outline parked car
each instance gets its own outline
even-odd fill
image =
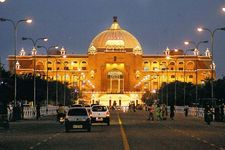
[[[66,113],[65,126],[65,131],[68,132],[73,129],[86,129],[89,133],[91,130],[91,120],[86,108],[82,107],[71,107],[68,111],[67,115]]]
[[[72,105],[70,106],[72,107],[84,107],[80,104],[74,104]]]
[[[91,119],[91,123],[101,122],[103,123],[107,123],[108,127],[110,124],[110,113],[107,107],[105,106],[97,105],[95,105],[91,107],[91,115],[90,113]]]

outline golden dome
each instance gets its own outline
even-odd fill
[[[88,49],[89,54],[94,54],[97,52],[115,52],[119,51],[126,52],[132,52],[135,54],[142,54],[142,50],[141,46],[139,42],[132,34],[125,30],[121,29],[119,24],[117,20],[117,17],[113,17],[113,22],[110,28],[98,34],[92,41],[89,47],[89,51]]]

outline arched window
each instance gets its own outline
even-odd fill
[[[186,67],[184,67],[188,70],[194,70],[195,66],[194,67],[194,62],[190,61],[186,64]]]
[[[159,67],[159,63],[157,61],[153,61],[152,64],[151,69],[153,70],[157,70]]]
[[[149,71],[150,65],[149,67],[149,63],[150,62],[146,61],[144,63],[144,71]]]
[[[80,68],[81,66],[81,70],[87,70],[87,62],[86,61],[82,61],[81,64]]]
[[[179,62],[179,65],[183,65],[183,62]]]
[[[38,62],[36,68],[38,70],[44,70],[44,64],[42,62]]]
[[[170,65],[175,65],[175,62],[170,62],[169,66]]]

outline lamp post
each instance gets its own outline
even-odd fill
[[[183,71],[184,81],[184,87],[183,88],[184,92],[183,99],[184,105],[185,107],[186,99],[186,71],[185,58],[187,56],[187,52],[189,51],[193,51],[193,49],[187,49],[186,51],[185,49],[184,58],[184,67]],[[197,96],[197,91],[196,94]],[[196,70],[197,70],[197,69],[196,68]],[[197,83],[196,82],[196,84],[197,84]],[[197,88],[197,85],[196,86]]]
[[[174,99],[174,104],[176,107],[177,99],[177,80],[176,76],[177,68],[177,61],[178,57],[176,57],[175,60],[175,69],[174,67],[175,73],[175,84],[174,82],[175,86]],[[177,50],[178,49],[175,49],[175,53]]]
[[[33,22],[32,21],[31,19],[24,19],[16,21],[10,19],[4,18],[0,18],[0,21],[5,22],[5,21],[9,22],[13,25],[14,37],[14,69],[13,67],[14,71],[14,103],[16,106],[17,92],[17,85],[16,70],[16,64],[17,60],[16,56],[17,50],[17,37],[18,25],[23,22],[25,22],[29,24]]]
[[[34,101],[33,99],[34,105],[35,108],[36,104],[36,45],[38,41],[43,41],[47,42],[49,40],[46,38],[39,38],[35,40],[33,40],[33,38],[22,37],[22,40],[28,40],[32,41],[33,46],[33,50],[35,50],[34,55],[33,53],[34,59],[34,66],[33,64],[34,71],[34,75],[33,73],[34,77],[33,81],[34,79],[33,83],[35,84],[33,84],[34,88],[33,87],[34,93],[34,97],[33,95]]]
[[[166,68],[167,72],[167,80],[166,85],[167,83],[166,90],[166,105],[168,106],[169,103],[168,102],[169,94],[168,96],[169,92],[169,86],[168,88],[169,82],[169,74],[168,76],[169,70],[169,62],[170,56],[166,56],[167,61],[168,59]]]
[[[58,103],[58,68],[57,63],[58,65],[58,59],[56,57],[56,68],[55,66],[56,70],[56,99],[55,102],[57,106]],[[61,63],[60,62],[60,64],[61,64]]]
[[[37,48],[44,48],[46,51],[47,58],[46,59],[46,77],[47,81],[46,88],[46,107],[47,105],[46,109],[48,109],[48,104],[49,98],[48,100],[49,95],[48,90],[49,92],[48,87],[49,89],[48,82],[48,57],[49,59],[48,51],[53,48],[58,49],[58,46],[54,45],[55,46],[51,46],[47,48],[44,46],[39,46],[38,44]]]
[[[65,102],[66,102],[66,70],[67,70],[67,65],[68,65],[68,62],[65,62],[63,63],[64,64],[64,106],[65,106]],[[66,58],[65,56],[64,58]],[[65,55],[66,56],[66,55]]]
[[[196,75],[196,86],[195,91],[196,97],[195,98],[197,103],[198,97],[198,62],[197,61],[198,55],[196,51],[195,57],[196,55],[195,65],[196,71],[195,69]],[[185,41],[184,44],[187,45],[193,44],[196,50],[198,51],[199,49],[199,45],[204,43],[208,43],[208,41],[200,41],[196,43],[197,42],[191,41]],[[185,70],[185,67],[184,68]]]
[[[213,30],[211,30],[207,28],[197,28],[197,30],[198,32],[207,31],[210,33],[210,37],[211,53],[212,53],[211,56],[212,54],[211,59],[211,100],[213,104],[214,91],[213,82],[213,74],[214,66],[213,68],[214,64],[213,66],[214,62],[214,57],[213,59],[214,55],[214,50],[213,52],[214,44],[214,36],[216,32],[216,31],[221,30],[221,31],[225,31],[225,28],[217,28]]]

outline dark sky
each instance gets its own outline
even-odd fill
[[[57,44],[65,47],[71,53],[75,53],[86,54],[91,40],[99,33],[111,25],[113,16],[117,16],[121,27],[132,33],[140,42],[144,50],[144,54],[160,54],[167,46],[170,48],[179,48],[183,49],[192,47],[185,47],[183,41],[188,40],[192,40],[197,42],[203,40],[210,40],[209,32],[197,33],[195,28],[202,26],[213,29],[220,27],[225,27],[225,14],[220,10],[225,4],[225,0],[6,0],[6,3],[0,3],[0,17],[9,18],[15,20],[31,17],[34,22],[30,25],[20,24],[18,34],[18,50],[24,47],[26,51],[30,50],[32,46],[31,41],[21,41],[21,36],[31,37],[35,39],[46,36],[50,39],[46,46]],[[8,23],[4,22],[0,22],[0,51],[2,62],[7,65],[6,59],[9,54],[13,54],[13,34],[12,26]],[[214,57],[217,69],[217,78],[225,74],[225,32],[219,30],[215,35]],[[202,53],[211,44],[206,44],[199,46]]]

